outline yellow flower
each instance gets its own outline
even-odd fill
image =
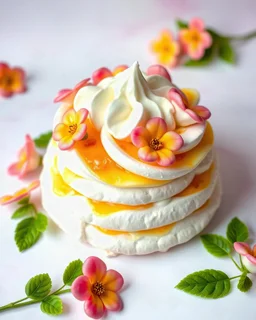
[[[152,51],[156,54],[158,62],[162,64],[167,65],[170,67],[174,67],[177,63],[177,58],[180,52],[180,46],[178,42],[174,40],[171,32],[167,30],[163,30],[160,35],[160,37],[152,42]]]

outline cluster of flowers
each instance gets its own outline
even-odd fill
[[[158,62],[171,68],[177,65],[182,56],[186,55],[193,60],[197,60],[201,59],[204,55],[206,49],[212,45],[212,38],[209,32],[205,31],[205,26],[203,20],[199,18],[195,18],[190,21],[188,28],[182,28],[179,32],[178,36],[176,41],[173,35],[169,30],[163,30],[157,40],[153,41],[151,46],[152,52],[156,54]]]

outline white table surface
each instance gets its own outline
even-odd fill
[[[51,128],[52,119],[57,107],[51,102],[59,89],[72,86],[101,66],[113,67],[121,63],[130,64],[137,59],[144,69],[154,61],[148,50],[148,44],[152,38],[156,37],[162,28],[174,28],[174,17],[186,19],[196,16],[204,18],[208,24],[229,34],[242,34],[255,28],[256,1],[250,0],[238,1],[173,0],[88,1],[44,0],[0,0],[0,60],[24,67],[29,77],[29,90],[26,94],[0,101],[1,150],[0,155],[0,195],[15,191],[24,183],[6,174],[6,167],[16,158],[16,152],[23,143],[25,134],[37,135]],[[157,254],[141,257],[120,257],[107,259],[102,251],[75,242],[52,224],[37,245],[23,253],[19,253],[14,242],[14,230],[17,222],[10,219],[14,207],[0,207],[0,306],[24,297],[24,285],[31,276],[47,271],[52,277],[54,288],[60,287],[63,269],[71,261],[78,258],[83,260],[90,255],[96,255],[104,259],[110,268],[118,269],[123,275],[126,283],[122,295],[125,307],[122,313],[109,313],[108,319],[143,319],[147,320],[164,319],[252,320],[256,319],[256,277],[253,289],[247,294],[239,292],[234,281],[232,293],[227,297],[216,301],[199,299],[174,289],[179,280],[191,272],[208,268],[220,269],[232,276],[239,274],[229,260],[214,258],[205,251],[198,237],[187,244],[178,247],[164,254]],[[232,217],[238,216],[249,225],[252,240],[256,241],[256,150],[255,146],[256,130],[256,107],[255,98],[256,70],[255,63],[256,39],[246,44],[237,46],[238,64],[232,67],[219,62],[204,69],[178,68],[171,73],[178,86],[198,88],[202,95],[202,103],[209,107],[213,114],[211,121],[215,130],[217,147],[219,152],[224,193],[221,207],[206,231],[224,234],[226,226]],[[47,315],[41,313],[38,305],[34,305],[0,314],[0,318],[5,320],[48,319]],[[87,319],[81,303],[68,294],[63,297],[65,313],[60,319]],[[35,199],[39,204],[39,194],[35,194]]]

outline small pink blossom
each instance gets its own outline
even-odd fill
[[[191,20],[189,24],[189,28],[182,28],[179,34],[179,39],[182,46],[183,50],[190,58],[194,60],[198,60],[202,58],[204,54],[206,49],[210,47],[212,43],[212,39],[210,34],[205,29],[204,23],[202,19],[198,18],[195,18]]]
[[[73,108],[69,108],[63,115],[60,123],[55,126],[53,133],[53,140],[58,141],[58,145],[61,150],[67,150],[73,147],[76,141],[82,140],[85,137],[87,130],[86,120],[88,116],[88,110],[84,108],[80,109],[77,113]]]
[[[14,163],[8,167],[8,173],[11,175],[16,175],[20,178],[22,178],[30,172],[34,171],[35,170],[40,166],[41,162],[41,157],[39,153],[36,150],[34,142],[30,136],[31,135],[26,135],[25,140],[25,144],[19,152],[18,155],[18,161]]]
[[[106,310],[113,311],[120,311],[122,308],[122,301],[118,293],[122,287],[124,282],[123,278],[120,273],[114,270],[108,270],[104,262],[100,259],[96,257],[90,257],[86,259],[83,265],[83,275],[78,277],[72,284],[71,291],[75,298],[81,301],[84,301],[84,310],[87,315],[88,316],[94,319],[99,319],[104,316]]]
[[[134,145],[139,148],[138,153],[138,157],[142,160],[146,162],[156,162],[161,166],[168,166],[172,164],[175,160],[175,156],[174,151],[178,151],[183,145],[184,141],[180,135],[173,131],[167,131],[167,125],[164,119],[156,117],[151,119],[147,122],[145,127],[140,126],[134,129],[131,134],[131,140]]]
[[[89,85],[90,78],[86,78],[80,82],[72,89],[64,89],[60,90],[54,100],[54,103],[61,102],[70,103],[68,104],[72,105],[76,94],[81,88],[86,86]]]
[[[19,190],[12,195],[7,195],[0,197],[0,205],[6,205],[15,202],[17,202],[29,196],[30,196],[31,191],[32,191],[40,186],[40,182],[39,180],[35,180],[26,187]]]
[[[127,69],[129,67],[126,65],[120,65],[116,67],[115,68],[112,72],[110,69],[109,69],[105,67],[102,67],[94,71],[92,75],[92,81],[94,85],[96,85],[104,79],[108,77],[112,77],[123,71]]]
[[[251,249],[249,245],[247,243],[241,242],[235,242],[234,244],[234,248],[236,252],[242,256],[242,261],[244,265],[248,271],[254,274],[256,274],[256,245]]]
[[[192,119],[197,123],[202,123],[206,120],[210,118],[211,114],[211,113],[206,107],[198,105],[190,105],[187,98],[184,93],[180,90],[176,88],[171,88],[168,93],[168,96],[169,100],[173,103],[189,116]]]

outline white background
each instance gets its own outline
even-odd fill
[[[186,19],[196,16],[204,18],[207,24],[227,34],[241,34],[256,28],[255,16],[256,4],[254,0],[238,1],[172,0],[89,1],[43,0],[0,0],[0,60],[24,67],[28,74],[28,93],[6,100],[0,100],[0,130],[1,134],[0,165],[0,195],[13,192],[25,183],[7,175],[6,168],[16,157],[16,152],[23,143],[25,133],[35,136],[50,129],[53,116],[57,107],[52,101],[57,91],[65,87],[72,87],[80,80],[87,77],[99,66],[113,67],[122,63],[130,64],[138,59],[143,69],[154,61],[148,50],[149,41],[156,37],[162,28],[174,28],[174,18],[179,17]],[[232,292],[228,297],[215,301],[198,299],[173,288],[186,275],[194,271],[210,268],[224,270],[229,276],[236,276],[238,272],[229,260],[214,258],[205,251],[198,237],[187,244],[178,247],[164,254],[155,254],[143,257],[131,257],[105,258],[103,252],[74,242],[52,224],[37,245],[22,254],[18,252],[13,239],[16,222],[9,218],[15,207],[0,207],[0,306],[24,297],[24,285],[30,277],[39,273],[48,272],[52,277],[54,289],[61,285],[62,272],[69,262],[78,258],[84,259],[92,254],[104,258],[110,268],[116,269],[122,273],[126,282],[122,295],[125,307],[123,312],[109,314],[108,319],[151,319],[242,320],[256,320],[256,277],[253,289],[247,294],[239,292],[234,281]],[[256,114],[255,92],[256,78],[255,56],[256,40],[236,46],[237,62],[235,67],[218,62],[204,69],[177,68],[171,72],[175,83],[182,87],[196,87],[201,93],[203,102],[212,112],[212,122],[216,136],[216,145],[219,151],[224,191],[222,205],[206,232],[220,233],[224,234],[226,225],[232,217],[238,216],[249,225],[252,242],[256,243],[256,150],[255,146],[256,132],[255,126]],[[0,314],[0,318],[8,320],[47,319],[47,315],[42,314],[38,305],[28,307]],[[63,297],[65,313],[60,319],[86,319],[81,303],[68,294]],[[35,195],[36,204],[40,203],[39,193]]]

